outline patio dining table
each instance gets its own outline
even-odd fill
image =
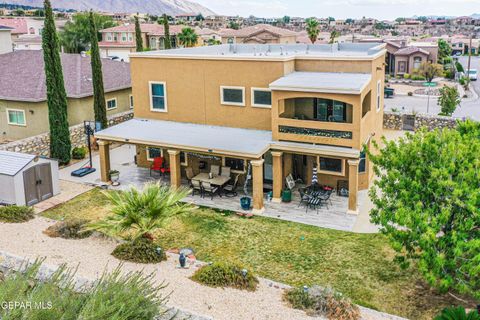
[[[213,185],[217,186],[222,187],[227,183],[229,182],[230,178],[230,177],[225,176],[217,175],[210,179],[209,174],[210,173],[201,173],[192,178],[192,180],[197,180],[201,182],[208,182]]]

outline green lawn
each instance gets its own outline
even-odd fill
[[[331,230],[268,218],[258,217],[251,219],[241,218],[231,214],[223,214],[210,209],[201,208],[191,214],[173,219],[165,230],[159,230],[157,234],[160,244],[165,248],[192,247],[195,251],[198,259],[205,261],[231,260],[242,264],[255,271],[258,275],[292,285],[305,285],[318,284],[324,286],[329,285],[353,299],[358,304],[413,319],[429,319],[445,306],[459,303],[449,296],[437,294],[422,282],[420,276],[414,269],[402,270],[392,261],[393,254],[385,237],[377,234],[360,234]],[[108,202],[99,189],[94,189],[60,206],[45,212],[45,216],[56,219],[71,217],[82,217],[88,219],[96,219],[109,213]]]

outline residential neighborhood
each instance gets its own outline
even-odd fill
[[[247,2],[198,0],[101,1],[11,0],[0,4],[0,319],[87,319],[306,320],[310,319],[375,320],[391,319],[480,320],[480,124],[480,12],[470,1],[446,0],[429,7],[410,0],[386,2],[345,1],[310,3],[292,0]]]

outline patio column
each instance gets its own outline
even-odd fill
[[[358,214],[357,198],[358,188],[358,172],[359,160],[348,160],[349,170],[349,192],[348,213],[351,214]]]
[[[285,179],[288,175],[292,173],[293,167],[293,154],[289,153],[284,153],[283,158],[283,178]]]
[[[281,202],[281,194],[283,186],[283,163],[282,158],[283,152],[272,151],[271,153],[273,162],[273,196],[272,201],[275,202]]]
[[[110,170],[110,164],[109,141],[102,140],[98,140],[97,143],[99,147],[100,166],[101,180],[103,182],[109,182],[110,180],[109,174]]]
[[[168,150],[169,158],[170,169],[170,173],[171,187],[176,189],[180,187],[181,185],[181,172],[180,155],[180,151],[176,150]]]
[[[261,214],[264,210],[264,205],[263,200],[264,196],[263,191],[263,166],[264,160],[262,159],[251,161],[252,169],[252,173],[253,195],[253,213],[257,214]]]

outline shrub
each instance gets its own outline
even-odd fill
[[[93,232],[89,231],[83,230],[84,226],[89,222],[83,219],[69,219],[71,220],[60,221],[49,227],[43,232],[51,237],[60,237],[66,239],[81,239],[89,237]]]
[[[121,244],[116,247],[112,253],[113,256],[121,260],[134,262],[139,263],[158,263],[167,260],[166,252],[149,239],[143,238],[137,238],[135,240]]]
[[[25,206],[8,206],[4,207],[0,207],[0,222],[9,223],[19,223],[26,222],[34,218],[34,212],[33,208]]]
[[[411,78],[412,80],[417,81],[422,81],[426,79],[424,76],[420,75],[412,75]]]
[[[461,63],[457,61],[456,63],[455,61],[455,67],[456,65],[457,72],[465,72],[465,71],[462,64]]]
[[[306,289],[302,287],[294,288],[286,291],[284,298],[291,304],[293,308],[304,310],[308,315],[315,316],[324,316],[329,319],[342,320],[355,320],[360,319],[360,313],[359,308],[346,297],[330,288],[322,288],[318,286],[313,286],[312,288]]]
[[[72,151],[72,158],[75,159],[79,160],[84,159],[87,153],[87,149],[84,147],[74,147]]]
[[[407,73],[404,74],[404,79],[410,79],[411,75]]]
[[[251,291],[255,291],[258,283],[258,280],[252,272],[235,264],[223,262],[217,262],[210,265],[207,265],[197,270],[192,277],[193,280],[211,287],[231,287],[239,289],[243,289]]]
[[[409,96],[413,96],[413,92],[408,92],[407,95]]]
[[[477,310],[473,310],[468,313],[466,312],[465,308],[461,306],[455,307],[451,306],[453,307],[448,307],[442,310],[442,312],[433,319],[436,320],[480,320],[480,314]]]

